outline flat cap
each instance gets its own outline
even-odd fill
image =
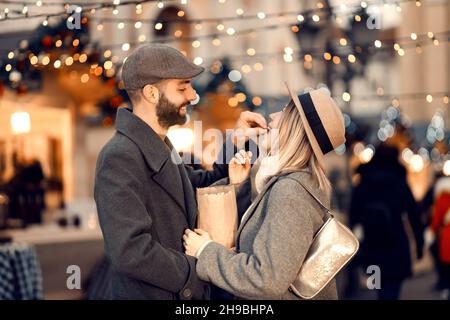
[[[151,44],[142,46],[135,50],[132,54],[128,56],[122,68],[122,79],[126,90],[133,90],[142,88],[148,84],[153,84],[161,80],[168,79],[186,79],[195,77],[204,71],[204,68],[196,65],[188,60],[183,54],[174,48],[164,45]]]

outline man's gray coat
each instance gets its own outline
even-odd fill
[[[196,259],[185,255],[182,243],[182,236],[185,229],[195,227],[197,209],[194,188],[207,186],[228,174],[227,165],[214,165],[213,171],[195,170],[181,163],[177,165],[172,159],[171,151],[173,147],[168,139],[164,141],[143,121],[132,113],[129,109],[119,108],[116,123],[117,131],[113,137],[105,146],[98,157],[95,181],[95,199],[105,243],[105,252],[112,265],[111,291],[113,299],[208,299],[210,290],[209,285],[198,279],[195,270]]]

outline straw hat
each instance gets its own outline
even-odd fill
[[[345,143],[345,132],[343,116],[341,111],[329,94],[327,90],[323,88],[299,95],[294,95],[287,83],[285,83],[291,98],[299,111],[308,139],[317,158],[321,167],[325,169],[324,162],[324,155]]]

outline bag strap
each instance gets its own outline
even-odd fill
[[[330,209],[321,202],[316,195],[311,192],[304,184],[296,179],[290,178],[292,177],[287,177],[287,178],[297,182],[299,184],[315,199],[318,203],[326,212],[329,216],[333,218],[334,217]]]

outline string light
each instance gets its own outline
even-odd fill
[[[200,65],[203,63],[203,58],[199,57],[196,57],[193,62],[195,63],[193,64]]]
[[[70,66],[72,65],[74,61],[72,57],[67,57],[65,61],[66,66]]]
[[[256,106],[260,106],[262,103],[262,99],[258,96],[256,96],[252,98],[252,103]]]
[[[256,50],[253,48],[248,48],[246,52],[248,54],[246,55],[253,56],[256,54]]]
[[[293,60],[293,59],[292,55],[286,54],[284,54],[283,57],[284,61],[288,63],[292,62]]]
[[[259,12],[257,15],[260,20],[261,18],[261,20],[266,18],[266,14],[263,12]]]
[[[231,107],[237,107],[239,103],[239,101],[234,97],[230,98],[228,100],[228,105]]]
[[[254,67],[255,71],[259,71],[258,72],[263,70],[263,64],[258,62],[256,63],[255,63],[253,67]]]
[[[443,99],[443,103],[445,104],[449,104],[449,96],[444,96]]]
[[[341,46],[346,46],[347,44],[347,39],[343,38],[340,38],[340,42],[339,40]]]
[[[85,74],[82,75],[80,79],[82,83],[87,83],[89,80],[89,75],[85,73]]]
[[[350,93],[346,92],[345,91],[342,95],[342,99],[346,102],[349,102],[351,100],[351,96]]]
[[[80,55],[78,60],[80,63],[84,63],[86,62],[88,57],[87,58],[87,54],[84,53]]]
[[[38,57],[34,55],[32,56],[31,56],[29,60],[31,61],[29,62],[33,65],[36,65],[38,62]]]
[[[58,69],[59,68],[61,67],[61,61],[59,60],[55,60],[54,63],[54,68]]]
[[[242,103],[243,102],[247,99],[246,95],[244,93],[240,92],[236,94],[235,97],[237,100],[237,101]]]
[[[49,64],[50,62],[50,58],[48,56],[44,56],[42,59],[42,64],[45,66]]]
[[[226,33],[231,36],[232,35],[234,35],[236,31],[235,30],[234,28],[230,27],[228,29],[227,27]]]
[[[245,64],[241,67],[241,71],[244,73],[250,73],[252,69],[250,68],[252,67],[247,64]]]
[[[106,61],[105,61],[103,66],[105,70],[109,70],[111,69],[113,65],[112,61],[108,61],[110,60]]]

